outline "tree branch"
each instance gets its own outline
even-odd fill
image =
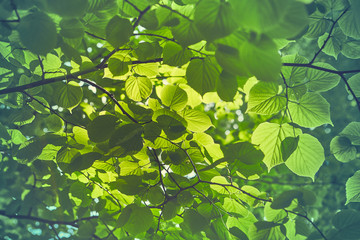
[[[317,66],[314,65],[309,63],[305,64],[299,63],[283,63],[283,66],[302,67],[316,69],[322,71],[331,73],[339,75],[349,90],[351,94],[355,100],[357,104],[357,106],[360,112],[360,102],[359,100],[352,89],[351,88],[347,80],[344,75],[344,74],[355,73],[359,73],[360,71],[360,69],[356,70],[351,70],[341,71],[329,69]]]
[[[58,82],[69,79],[77,79],[79,76],[98,71],[103,69],[107,67],[107,64],[105,64],[100,67],[95,66],[95,67],[80,71],[69,74],[62,76],[55,77],[42,80],[19,86],[8,88],[7,88],[0,90],[0,95],[12,93],[17,92],[21,92],[27,89],[29,89],[53,83]],[[164,59],[160,58],[155,58],[157,59],[153,59],[144,61],[132,61],[132,65],[139,64],[144,64],[149,63],[160,62]],[[80,80],[83,81],[83,79]]]

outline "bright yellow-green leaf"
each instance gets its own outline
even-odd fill
[[[250,92],[249,97],[247,112],[251,112],[259,114],[263,114],[268,115],[272,114],[277,113],[285,107],[286,103],[286,97],[278,95],[279,91],[278,86],[276,83],[259,82],[251,88]]]
[[[126,80],[125,85],[125,91],[129,98],[135,101],[141,101],[149,97],[152,91],[152,84],[149,78],[145,77],[137,77],[131,76]]]
[[[184,90],[177,85],[175,86],[169,85],[165,85],[161,90],[160,94],[160,98],[163,104],[167,106],[176,111],[182,110],[186,105],[188,99],[187,94]]]
[[[187,129],[194,132],[203,132],[213,126],[213,125],[209,116],[204,113],[197,110],[187,109],[183,111],[181,115],[186,121],[188,125],[187,124]]]
[[[289,110],[289,113],[291,117],[293,122],[303,127],[311,128],[320,126],[324,124],[329,124],[333,125],[330,116],[330,104],[319,94],[311,92],[308,92],[300,98],[301,99],[297,102],[290,101],[288,106]]]
[[[288,168],[296,174],[300,176],[311,177],[313,181],[316,173],[322,165],[325,159],[324,150],[320,142],[314,137],[308,134],[299,134],[299,140],[298,145],[296,149],[290,156],[285,163]]]
[[[266,122],[259,125],[255,130],[253,134],[251,139],[253,144],[259,145],[260,149],[265,155],[263,162],[265,163],[269,171],[275,166],[283,163],[283,160],[281,150],[281,142],[287,137],[295,137],[301,133],[301,130],[293,127],[287,124],[280,125],[275,123],[268,123]]]

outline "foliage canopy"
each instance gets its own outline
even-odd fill
[[[359,162],[360,128],[359,114],[360,108],[360,2],[355,0],[66,0],[0,0],[0,234],[2,239],[207,239],[275,240],[359,239],[360,233],[360,166]]]

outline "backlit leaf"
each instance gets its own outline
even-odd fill
[[[311,128],[312,127],[316,127],[320,126],[324,124],[332,124],[330,117],[330,105],[321,95],[316,93],[308,92],[299,99],[298,103],[293,102],[289,102],[289,113],[294,123],[295,123],[303,127]]]
[[[288,168],[296,174],[300,176],[305,176],[314,179],[316,173],[322,165],[325,159],[324,150],[320,142],[314,137],[308,134],[300,134],[299,137],[299,141],[296,149],[290,156],[285,163]]]

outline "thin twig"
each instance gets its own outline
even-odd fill
[[[49,224],[50,228],[52,229],[55,234],[55,236],[56,236],[58,240],[62,240],[61,239],[53,224]]]
[[[52,113],[56,115],[66,123],[72,124],[73,126],[77,126],[81,128],[85,129],[85,127],[68,121],[53,109],[51,107],[47,106],[43,103],[37,99],[36,98],[25,91],[22,91],[22,93],[28,96],[31,100],[35,101],[45,108],[49,110]]]
[[[294,211],[284,209],[285,212],[294,214],[300,217],[305,218],[308,222],[312,224],[312,225],[319,233],[323,238],[325,240],[327,240],[327,238],[324,234],[312,220],[307,216],[299,213],[293,212]]]
[[[332,36],[331,35],[333,31],[336,24],[341,18],[349,9],[350,8],[346,8],[338,18],[334,21],[333,22],[333,23],[330,29],[327,37],[318,51],[319,52],[316,52],[313,58],[309,63],[310,64],[314,63],[315,60],[320,53],[325,47],[327,43]]]
[[[222,187],[226,189],[227,191],[227,187],[231,187],[236,189],[244,194],[249,196],[250,197],[260,201],[268,202],[272,202],[272,200],[270,199],[265,199],[257,197],[246,191],[245,191],[238,187],[231,184],[224,184],[213,182],[201,180],[201,181],[198,182],[202,183],[206,183],[212,185],[217,185]]]

